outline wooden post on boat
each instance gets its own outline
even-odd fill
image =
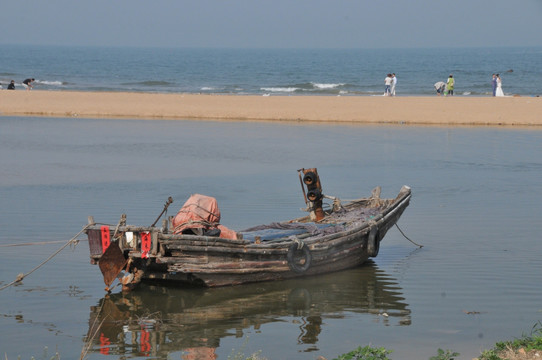
[[[305,189],[302,185],[303,192],[305,197],[305,201],[308,206],[310,212],[310,216],[312,220],[319,221],[324,218],[324,214],[322,206],[323,193],[319,177],[316,168],[311,168],[309,169],[300,169],[299,174],[303,173],[303,177],[302,182],[307,186],[307,191],[305,194]]]
[[[167,210],[169,206],[173,201],[172,197],[170,196],[164,206],[164,208],[155,221],[151,226],[152,227],[154,227],[160,218]]]

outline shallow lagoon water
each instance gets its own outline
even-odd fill
[[[0,291],[0,351],[10,358],[50,358],[57,350],[63,358],[79,358],[100,306],[109,310],[102,337],[96,336],[87,355],[89,359],[124,358],[186,359],[192,357],[226,359],[234,353],[251,354],[258,351],[268,359],[316,359],[319,355],[330,358],[367,344],[393,349],[392,359],[427,359],[441,348],[461,352],[460,359],[471,359],[496,343],[528,332],[542,317],[541,255],[542,171],[542,131],[535,128],[462,128],[245,122],[26,118],[0,117],[0,245],[68,240],[84,227],[88,214],[101,222],[116,223],[123,212],[131,224],[152,224],[169,195],[174,198],[170,216],[195,192],[217,197],[224,225],[236,229],[301,216],[304,205],[296,169],[317,167],[326,193],[346,200],[369,195],[373,187],[380,185],[384,196],[393,198],[404,183],[413,187],[413,199],[398,224],[409,238],[426,246],[419,250],[394,228],[386,235],[377,258],[366,266],[317,278],[216,289],[184,289],[147,286],[127,296],[115,294],[106,298],[99,268],[89,264],[87,243],[83,240],[74,248],[67,248],[16,286]],[[38,265],[63,244],[1,246],[0,287]]]

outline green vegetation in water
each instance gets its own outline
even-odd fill
[[[495,348],[491,350],[485,350],[477,360],[540,360],[542,357],[542,322],[540,321],[533,326],[529,335],[524,334],[521,338],[510,341],[504,341],[496,343]],[[389,360],[388,355],[393,351],[382,348],[375,348],[368,346],[360,347],[346,354],[341,355],[333,360]],[[439,348],[437,355],[429,358],[429,360],[453,360],[461,354],[450,350],[444,350]]]
[[[438,354],[435,356],[430,357],[429,360],[454,360],[457,356],[461,355],[460,354],[456,352],[452,352],[451,350],[443,350],[439,348],[438,350]]]
[[[533,327],[529,335],[524,334],[522,337],[511,341],[504,341],[496,343],[494,349],[484,351],[477,360],[540,360],[542,357],[542,322],[538,321]],[[360,347],[348,353],[340,355],[332,360],[392,360],[387,356],[393,352],[383,347],[373,347],[369,345],[364,347]],[[244,355],[244,350],[248,342],[248,336],[239,350],[233,349],[231,354],[227,360],[266,360],[266,358],[261,356],[261,350],[248,356]],[[453,360],[461,354],[450,350],[444,350],[439,348],[437,355],[430,357],[429,360]],[[45,347],[42,359],[59,360],[60,358],[58,351],[51,357],[48,353],[48,348]],[[323,356],[318,359],[326,360]],[[7,353],[4,358],[8,360]],[[21,360],[19,355],[18,360]]]
[[[481,360],[523,360],[540,359],[542,350],[542,324],[539,320],[533,327],[529,335],[524,334],[521,338],[510,341],[497,342],[494,349],[484,351],[478,359]]]
[[[346,354],[341,355],[333,360],[390,360],[387,356],[393,352],[382,347],[376,348],[369,346],[360,347]],[[461,354],[447,350],[438,349],[438,354],[430,358],[429,360],[453,360]]]
[[[382,347],[376,348],[369,346],[361,347],[361,346],[356,349],[346,354],[341,355],[333,360],[388,360],[387,355],[393,352]]]

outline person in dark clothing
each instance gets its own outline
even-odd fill
[[[9,90],[15,90],[15,84],[14,80],[11,80],[11,81],[7,88]]]
[[[32,83],[36,80],[33,78],[28,78],[23,81],[23,85],[27,90],[31,90],[33,88]]]

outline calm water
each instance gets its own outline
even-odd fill
[[[0,117],[0,245],[71,239],[85,224],[88,214],[103,222],[116,223],[121,213],[126,213],[130,224],[152,224],[169,195],[174,198],[171,213],[177,210],[191,193],[197,192],[217,197],[224,225],[236,229],[299,216],[304,205],[296,169],[317,166],[326,193],[348,199],[368,195],[373,187],[381,184],[384,196],[393,197],[404,183],[413,187],[413,200],[398,224],[408,237],[426,246],[418,250],[394,228],[388,233],[374,262],[360,268],[316,278],[219,289],[179,289],[147,286],[125,297],[117,293],[106,297],[99,269],[89,264],[87,242],[68,248],[25,279],[21,285],[0,291],[0,352],[10,359],[50,358],[57,350],[64,359],[78,358],[95,325],[102,323],[101,331],[90,344],[88,359],[153,359],[226,358],[233,354],[258,352],[268,359],[316,359],[319,355],[330,358],[368,344],[393,349],[392,359],[421,360],[437,354],[438,348],[460,351],[462,360],[472,359],[497,341],[511,339],[527,332],[542,318],[541,250],[542,176],[542,130],[528,129],[304,125],[285,123],[110,120]],[[1,246],[0,287],[38,265],[62,245]]]
[[[166,49],[146,48],[52,47],[0,45],[0,83],[5,89],[11,79],[15,80],[17,89],[22,89],[21,81],[29,77],[36,78],[36,89],[55,90],[174,92],[203,93],[303,95],[382,95],[384,91],[384,79],[387,73],[397,73],[397,95],[434,95],[433,83],[446,80],[450,73],[454,73],[456,94],[463,96],[489,96],[491,92],[491,73],[500,73],[505,94],[519,94],[523,96],[542,95],[542,48],[386,49],[316,50],[214,49]]]

